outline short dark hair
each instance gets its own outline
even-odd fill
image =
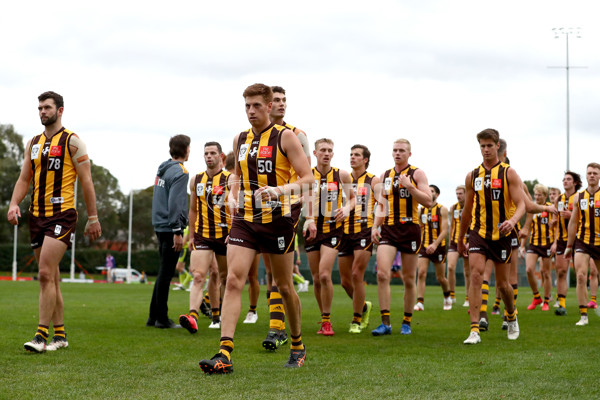
[[[205,148],[211,146],[216,146],[219,152],[219,154],[223,153],[222,149],[221,144],[215,141],[210,141],[212,142],[206,142],[204,146]]]
[[[275,93],[280,93],[285,95],[286,93],[285,89],[280,86],[271,86],[272,92]]]
[[[246,88],[243,93],[244,98],[255,96],[262,96],[265,102],[268,103],[272,102],[273,98],[273,93],[272,88],[268,86],[260,83],[255,84],[251,85]]]
[[[59,94],[55,92],[51,91],[47,91],[38,96],[38,101],[42,102],[43,101],[48,99],[52,99],[56,105],[57,109],[63,107],[64,107],[64,102],[63,97]]]
[[[229,171],[235,168],[235,156],[233,150],[226,155],[225,164],[225,169]]]
[[[175,136],[171,137],[169,142],[170,154],[173,158],[178,158],[185,157],[187,153],[187,150],[190,144],[191,140],[189,136],[180,134]]]
[[[439,195],[440,195],[440,191],[439,187],[435,186],[437,185],[431,184],[430,183],[429,187],[434,189],[435,192]]]
[[[499,143],[499,140],[500,136],[498,131],[494,129],[489,128],[484,130],[477,134],[477,138],[478,142],[479,142],[484,139],[492,139],[495,143]]]
[[[572,171],[567,171],[566,170],[565,175],[570,175],[573,179],[575,186],[575,190],[578,191],[581,189],[583,183],[582,182],[580,174],[577,173]]]
[[[367,146],[359,144],[355,144],[355,145],[351,147],[351,150],[357,149],[362,149],[362,152],[363,158],[367,158],[368,160],[365,167],[368,168],[369,166],[370,161],[371,153],[367,147]]]

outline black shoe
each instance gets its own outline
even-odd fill
[[[146,323],[146,327],[155,327],[156,320],[152,319],[153,318],[148,318],[147,322]]]
[[[564,307],[560,306],[556,309],[555,310],[555,315],[559,316],[563,316],[567,314],[567,310]]]
[[[279,333],[279,341],[278,346],[281,346],[287,343],[288,341],[288,336],[285,330],[280,330]]]
[[[481,318],[479,322],[479,330],[482,331],[487,331],[489,326],[488,321],[486,318]]]
[[[157,320],[154,326],[157,328],[163,329],[172,328],[181,328],[181,325],[179,325],[175,324],[173,320],[169,319],[166,321],[162,322]]]
[[[200,308],[200,313],[209,318],[212,318],[212,314],[210,306],[204,301],[204,299],[203,298]]]
[[[263,340],[262,344],[265,349],[271,351],[275,351],[279,347],[280,341],[280,331],[276,329],[270,329],[265,340]],[[286,334],[286,338],[287,340],[287,336]]]
[[[301,350],[290,350],[290,356],[288,361],[284,366],[284,367],[289,368],[299,368],[303,366],[306,356],[306,350],[305,348]]]
[[[202,360],[198,363],[200,367],[205,374],[227,374],[233,372],[233,367],[232,363],[224,354],[219,352],[209,360]]]

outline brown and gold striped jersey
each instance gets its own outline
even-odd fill
[[[561,194],[557,200],[557,210],[559,213],[565,211],[572,211],[574,198],[577,192],[575,192],[569,196],[566,195],[566,193]],[[558,218],[557,231],[557,240],[566,242],[568,238],[568,230],[569,218],[563,218],[559,216]]]
[[[342,187],[342,182],[340,178],[339,168],[331,168],[327,173],[323,174],[316,167],[312,169],[314,179],[313,194],[315,197],[315,204],[318,208],[318,214],[316,221],[317,233],[328,233],[342,226],[342,222],[336,222],[335,219],[337,209],[342,207],[343,194]]]
[[[398,173],[394,168],[388,170],[384,173],[383,180],[384,189],[382,193],[387,202],[387,216],[385,217],[384,224],[389,225],[395,225],[409,223],[418,224],[419,211],[418,206],[418,202],[413,198],[408,189],[401,187],[398,177],[403,174],[408,176],[416,188],[416,182],[414,179],[414,173],[419,168],[409,165]]]
[[[231,225],[230,214],[226,202],[229,192],[228,188],[230,173],[227,171],[222,171],[213,176],[209,176],[206,171],[196,175],[194,183],[195,191],[195,195],[197,198],[197,217],[194,223],[194,232],[200,234],[203,238],[219,239],[227,236]]]
[[[451,218],[451,224],[450,243],[457,243],[460,226],[460,221],[462,214],[463,208],[458,201],[457,203],[452,206],[450,213],[449,218]],[[464,241],[466,244],[466,238],[468,235],[468,231]]]
[[[352,188],[356,196],[356,203],[355,208],[351,210],[349,215],[344,222],[344,234],[355,234],[367,229],[371,229],[373,222],[373,214],[375,203],[375,198],[372,185],[372,180],[375,175],[365,171],[362,175],[356,178],[351,173]]]
[[[43,133],[34,137],[31,142],[29,150],[33,182],[30,211],[34,217],[50,217],[58,213],[71,209],[75,209],[74,194],[74,186],[77,175],[71,156],[69,146],[71,136],[76,134],[63,128],[49,139]]]
[[[430,209],[425,207],[420,207],[420,219],[422,235],[421,246],[426,247],[434,243],[437,239],[441,231],[442,217],[442,205],[437,204]],[[443,238],[439,246],[445,246],[446,242],[446,238]]]
[[[530,244],[536,246],[547,246],[551,245],[554,241],[554,230],[550,228],[551,215],[546,211],[534,214],[533,215],[531,227]],[[544,205],[549,206],[552,204],[548,202]]]
[[[290,201],[288,196],[281,196],[276,200],[263,201],[255,198],[254,193],[259,187],[268,186],[277,187],[289,182],[291,177],[291,164],[281,146],[281,133],[285,128],[279,125],[271,124],[259,134],[255,134],[251,128],[239,134],[236,152],[238,165],[241,172],[240,181],[240,196],[243,196],[243,202],[244,206],[239,208],[237,215],[250,222],[269,223],[275,219],[284,216],[290,216]]]
[[[587,189],[578,193],[579,211],[580,220],[577,232],[577,238],[587,245],[594,246],[600,246],[600,189],[593,194],[590,194]]]
[[[490,240],[497,240],[510,234],[500,234],[499,227],[503,222],[510,218],[511,208],[513,204],[508,186],[508,179],[507,174],[510,167],[507,163],[498,162],[495,166],[488,170],[482,164],[473,170],[471,178],[471,182],[474,192],[474,197],[471,226],[471,234],[477,234],[483,238]]]

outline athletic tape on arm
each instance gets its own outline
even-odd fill
[[[72,155],[72,160],[75,165],[80,165],[89,162],[89,157],[87,153],[87,149],[85,144],[77,135],[72,135],[70,139],[69,145],[78,149]]]

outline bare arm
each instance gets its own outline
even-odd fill
[[[399,181],[403,188],[406,188],[419,204],[423,205],[424,207],[431,208],[432,204],[433,204],[431,194],[429,187],[428,180],[425,173],[421,169],[417,169],[413,176],[416,186],[414,186],[408,177],[404,174],[399,176]]]
[[[13,225],[18,225],[18,219],[21,215],[19,204],[20,204],[27,194],[32,177],[32,172],[30,160],[30,147],[31,141],[28,141],[26,148],[22,168],[18,179],[14,187],[7,215],[8,221]]]
[[[458,252],[462,254],[466,254],[466,247],[464,241],[465,235],[471,222],[472,216],[472,209],[473,205],[474,193],[473,187],[471,183],[471,178],[472,172],[469,172],[466,177],[465,182],[466,191],[465,192],[465,204],[463,209],[460,223],[459,234],[457,240]]]
[[[516,207],[514,215],[509,219],[505,221],[500,225],[499,230],[501,234],[506,235],[512,231],[520,219],[525,213],[525,208],[524,193],[520,184],[520,178],[514,169],[510,168],[507,173],[508,187],[511,198]]]
[[[355,208],[356,202],[356,197],[354,191],[351,187],[351,179],[350,174],[346,171],[340,170],[340,179],[342,182],[342,189],[345,195],[348,200],[347,204],[340,208],[336,209],[336,222],[340,222],[344,220],[349,214],[351,210]]]
[[[564,257],[567,258],[572,251],[572,247],[576,238],[577,229],[580,221],[579,202],[579,194],[576,194],[573,201],[573,209],[571,213],[571,218],[570,218],[567,230],[568,230],[568,238],[565,252],[564,253]]]
[[[101,236],[101,226],[98,219],[95,192],[91,172],[91,166],[84,143],[76,135],[72,135],[69,146],[72,159],[74,165],[82,188],[88,216],[88,221],[85,227],[84,235],[89,236],[91,240],[95,240]]]
[[[436,247],[438,247],[441,242],[445,239],[448,233],[448,211],[446,207],[442,206],[441,209],[441,216],[442,216],[440,233],[439,233],[438,237],[434,243],[435,243]]]

